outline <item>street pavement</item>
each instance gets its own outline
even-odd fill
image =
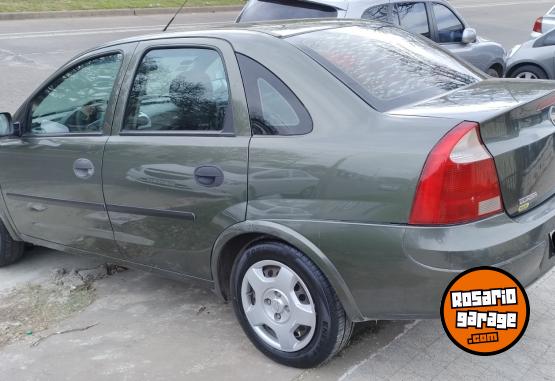
[[[555,324],[555,302],[552,291],[555,287],[555,272],[551,272],[527,290],[531,307],[531,316],[527,331],[521,340],[506,353],[485,357],[468,354],[451,343],[437,320],[371,322],[358,326],[349,346],[327,364],[317,369],[301,370],[281,366],[264,357],[247,339],[236,320],[230,305],[221,303],[212,292],[193,283],[173,281],[138,271],[129,270],[96,281],[93,285],[96,300],[85,309],[41,332],[34,332],[15,343],[0,349],[0,381],[111,381],[130,380],[134,381],[213,380],[291,381],[310,380],[333,381],[394,380],[482,381],[487,380],[519,381],[552,380],[555,374]],[[53,271],[60,268],[88,269],[98,265],[98,259],[84,256],[73,256],[45,249],[34,249],[17,265],[0,269],[0,311],[4,296],[11,288],[24,289],[28,283],[45,285]]]
[[[0,69],[1,77],[0,108],[5,111],[15,111],[22,101],[50,74],[62,64],[81,51],[108,41],[132,36],[159,32],[169,20],[170,15],[159,15],[81,18],[0,21]],[[453,0],[452,2],[460,11],[470,25],[476,28],[481,36],[501,43],[509,50],[513,45],[528,40],[535,19],[545,13],[554,2],[543,0],[527,0],[523,1],[507,0]],[[233,22],[238,12],[214,13],[182,14],[177,17],[171,30],[198,24],[212,24]]]
[[[472,356],[456,348],[444,334],[439,321],[373,322],[360,326],[349,347],[324,367],[305,371],[283,367],[272,362],[259,353],[244,336],[229,305],[223,304],[209,291],[194,284],[175,282],[137,271],[130,270],[95,282],[96,301],[81,312],[52,326],[46,331],[0,349],[0,380],[221,380],[389,380],[522,380],[547,380],[555,378],[555,325],[555,301],[551,290],[555,289],[555,273],[551,272],[528,290],[531,304],[531,318],[527,333],[515,347],[503,354],[491,357]],[[168,15],[0,21],[0,109],[13,112],[32,90],[59,66],[81,51],[107,41],[160,31],[169,19]],[[534,20],[554,4],[548,1],[484,0],[453,0],[454,4],[481,36],[501,42],[507,49],[529,38]],[[75,257],[45,249],[35,249],[19,264],[0,270],[0,307],[3,294],[26,285],[47,282],[53,268],[88,268],[97,264],[98,260],[87,257]],[[236,16],[235,12],[183,14],[176,19],[173,29],[193,24],[231,22]],[[36,338],[54,334],[36,346],[31,345]],[[54,333],[95,325],[90,329],[59,334]]]

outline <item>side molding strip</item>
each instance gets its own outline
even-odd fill
[[[6,196],[10,198],[20,199],[20,200],[32,202],[42,202],[48,204],[50,204],[75,207],[85,209],[100,210],[104,211],[105,209],[104,204],[100,203],[87,202],[81,201],[67,200],[45,197],[35,196],[20,194],[10,193],[6,193]]]
[[[148,216],[168,218],[183,219],[193,221],[195,221],[196,217],[194,213],[185,211],[167,210],[144,208],[127,206],[107,204],[107,208],[108,212],[123,213]]]
[[[46,204],[50,204],[80,208],[84,209],[104,211],[119,213],[124,213],[157,217],[181,219],[195,221],[196,217],[195,213],[184,211],[168,210],[134,207],[130,206],[114,205],[108,204],[105,209],[104,204],[100,203],[70,200],[66,200],[54,198],[11,193],[7,193],[6,196],[8,197],[30,202],[42,202]]]

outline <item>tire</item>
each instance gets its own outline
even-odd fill
[[[334,290],[324,275],[309,258],[296,249],[281,242],[266,241],[257,243],[247,248],[236,260],[232,269],[230,289],[235,313],[245,333],[256,347],[267,356],[279,363],[296,368],[311,368],[325,363],[346,346],[352,333],[354,325],[348,318]],[[249,312],[248,318],[245,310],[245,306]],[[307,325],[297,324],[305,321]],[[264,282],[258,283],[263,278]]]
[[[525,65],[519,67],[515,70],[511,72],[510,76],[511,78],[534,79],[549,79],[545,71],[539,67],[534,65]]]
[[[2,222],[0,222],[0,267],[7,266],[16,262],[23,256],[25,244],[22,242],[13,240]]]
[[[492,67],[487,70],[487,74],[491,77],[495,78],[499,78],[503,76],[494,68],[496,67]]]

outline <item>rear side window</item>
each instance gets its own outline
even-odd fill
[[[395,4],[393,14],[393,20],[395,24],[399,25],[404,29],[414,33],[420,34],[428,38],[431,37],[426,8],[425,4],[422,2],[408,2],[406,3],[399,3]]]
[[[448,8],[442,4],[434,3],[433,5],[433,9],[438,31],[438,43],[458,43],[462,42],[462,37],[464,29],[463,25],[456,15]]]
[[[385,4],[376,6],[370,8],[365,11],[364,12],[361,17],[363,19],[376,20],[384,22],[390,22],[389,14],[389,4]]]
[[[302,104],[289,88],[278,78],[261,64],[246,56],[237,54],[239,64],[246,94],[252,132],[256,135],[299,135],[309,133],[312,129],[312,121],[309,114]]]
[[[377,28],[362,25],[322,30],[289,37],[287,40],[297,46],[350,88],[371,106],[381,111],[385,111],[398,107],[430,98],[482,80],[484,76],[462,62],[427,39],[415,35],[393,26],[384,26]]]
[[[271,20],[293,19],[316,18],[337,18],[337,11],[334,7],[297,0],[258,0],[248,5],[240,16],[237,22],[251,22]]]
[[[176,48],[174,49],[158,49],[149,51],[142,60],[136,74],[128,101],[123,127],[124,131],[222,131],[226,122],[230,123],[228,82],[223,61],[217,51],[205,48]]]

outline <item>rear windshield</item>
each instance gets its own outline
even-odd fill
[[[347,26],[341,28],[322,30],[290,37],[288,40],[301,49],[348,86],[371,106],[381,111],[385,111],[439,95],[482,80],[484,76],[423,37],[412,34],[393,26],[370,27],[360,26]]]
[[[296,0],[258,0],[248,5],[237,21],[240,22],[252,22],[272,20],[293,19],[316,18],[333,18],[337,17],[337,10],[332,7]]]

